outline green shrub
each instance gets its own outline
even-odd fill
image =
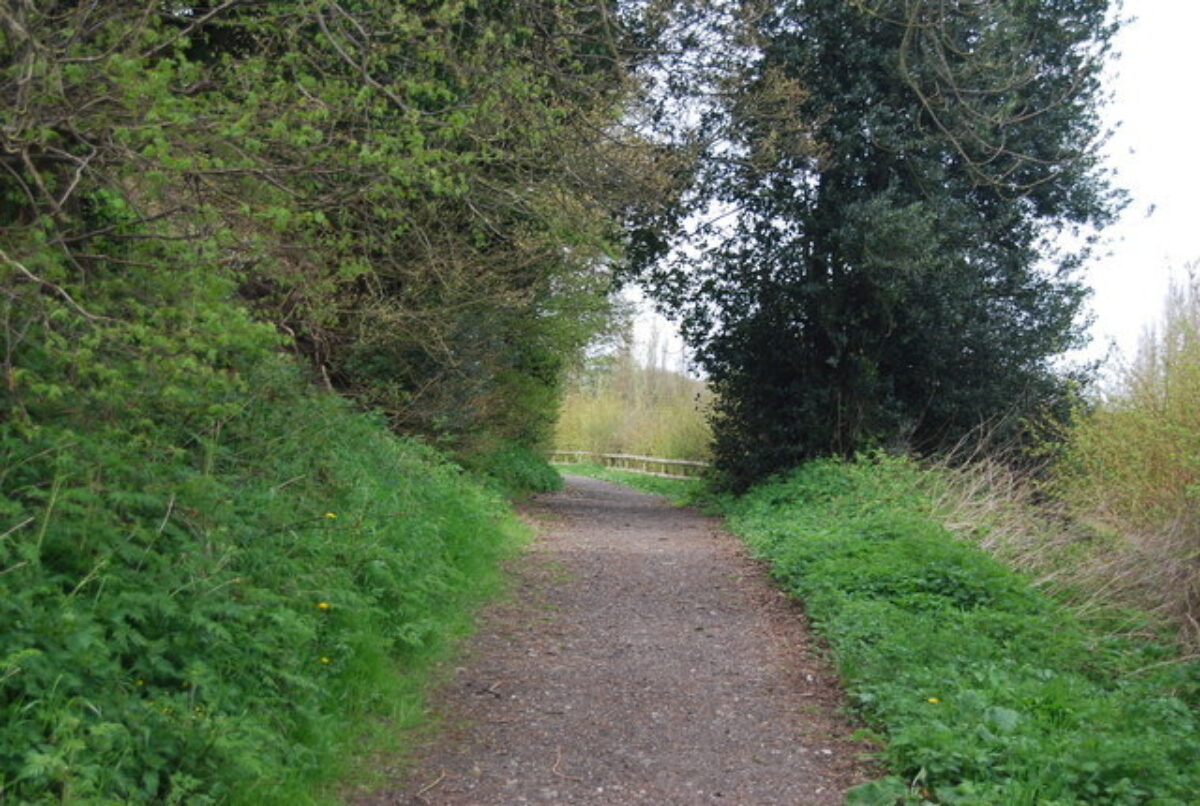
[[[540,455],[530,447],[516,442],[504,441],[492,447],[469,455],[463,458],[464,465],[488,481],[506,496],[517,496],[530,493],[555,491],[562,488],[562,478],[554,468]]]
[[[8,356],[16,370],[0,391],[5,416],[0,421],[0,646],[0,791],[15,803],[108,802],[264,803],[313,800],[314,780],[333,773],[349,740],[364,731],[363,715],[415,708],[411,671],[462,623],[464,606],[491,586],[497,561],[518,533],[503,501],[425,447],[393,437],[381,418],[357,413],[335,395],[312,391],[289,361],[276,355],[278,338],[227,301],[229,285],[200,263],[197,268],[140,274],[132,268],[93,279],[89,319],[63,300],[26,285],[4,299]]]
[[[1069,427],[1058,470],[1056,494],[1067,500],[1075,516],[1112,535],[1109,550],[1089,564],[1088,572],[1097,583],[1121,592],[1124,598],[1169,616],[1193,650],[1200,648],[1200,468],[1200,281],[1194,275],[1187,285],[1172,285],[1160,329],[1148,332],[1135,359],[1119,373],[1115,388],[1093,408],[1079,413]]]
[[[936,521],[922,472],[910,461],[878,458],[853,463],[820,460],[756,488],[740,500],[725,501],[730,524],[771,567],[788,590],[803,598],[814,625],[828,640],[851,697],[871,726],[887,735],[884,759],[897,778],[859,790],[852,803],[894,803],[900,795],[946,803],[1046,803],[1188,804],[1200,789],[1200,721],[1194,707],[1200,687],[1200,666],[1173,662],[1173,649],[1089,632],[1062,606],[976,548],[956,540]]]

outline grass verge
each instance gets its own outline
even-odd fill
[[[937,521],[921,470],[908,461],[881,458],[850,463],[819,461],[758,487],[740,499],[722,502],[728,523],[770,567],[786,589],[804,599],[809,616],[828,641],[852,702],[887,744],[883,759],[895,775],[853,790],[847,802],[858,804],[933,803],[966,804],[1189,804],[1200,790],[1200,720],[1195,709],[1200,688],[1200,664],[1175,662],[1172,647],[1122,638],[1084,628],[1069,610],[977,548],[957,540]]]

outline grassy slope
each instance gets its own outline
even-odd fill
[[[375,728],[384,742],[393,724],[420,712],[422,671],[466,625],[471,605],[496,587],[498,562],[523,534],[503,498],[431,450],[393,436],[382,421],[305,385],[287,362],[266,359],[246,371],[245,388],[218,419],[204,416],[202,390],[190,389],[176,413],[149,389],[139,405],[106,424],[103,418],[45,418],[39,428],[3,431],[5,540],[0,545],[0,750],[0,790],[16,802],[306,803],[321,799],[319,783],[346,772],[347,758],[364,753],[363,732]]]
[[[853,462],[816,462],[755,489],[741,499],[718,502],[732,529],[769,563],[781,585],[804,600],[815,627],[827,640],[852,702],[885,743],[884,761],[896,775],[855,790],[849,801],[860,804],[933,803],[978,804],[1193,804],[1200,787],[1200,724],[1195,707],[1200,691],[1200,667],[1172,662],[1173,650],[1089,631],[1067,609],[982,552],[954,538],[936,521],[921,470],[902,460]],[[624,482],[631,474],[584,472]],[[667,492],[672,482],[653,479],[657,492]]]
[[[898,459],[854,463],[816,462],[726,505],[729,523],[771,566],[784,587],[803,598],[814,624],[828,639],[853,701],[887,740],[886,761],[899,776],[859,791],[859,803],[894,803],[912,782],[908,797],[946,803],[1066,804],[1071,803],[1190,803],[1200,789],[1200,721],[1194,709],[1200,676],[1196,665],[1161,663],[1172,656],[1169,648],[1130,642],[1085,630],[1069,611],[982,552],[953,538],[934,518],[915,465]]]

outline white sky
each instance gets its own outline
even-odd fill
[[[1159,319],[1171,271],[1182,279],[1186,263],[1200,259],[1200,154],[1197,147],[1200,118],[1195,82],[1200,79],[1200,54],[1194,36],[1200,25],[1200,4],[1190,0],[1127,0],[1125,14],[1137,16],[1116,37],[1117,58],[1110,71],[1109,87],[1114,94],[1107,118],[1118,127],[1107,148],[1111,165],[1118,170],[1117,183],[1128,190],[1132,200],[1120,222],[1105,233],[1111,253],[1096,260],[1086,276],[1094,291],[1091,307],[1096,317],[1092,330],[1095,342],[1090,353],[1100,355],[1111,341],[1127,356],[1132,354],[1145,327]]]
[[[1159,320],[1169,277],[1184,278],[1186,264],[1200,259],[1200,91],[1200,49],[1194,36],[1200,28],[1200,3],[1193,0],[1126,0],[1125,15],[1134,17],[1120,32],[1115,42],[1116,58],[1109,69],[1108,89],[1114,94],[1105,117],[1116,130],[1106,148],[1110,165],[1117,170],[1116,182],[1130,193],[1130,202],[1120,221],[1104,233],[1104,244],[1084,275],[1093,292],[1089,307],[1095,318],[1092,328],[1093,343],[1084,355],[1102,358],[1113,344],[1126,357],[1132,355],[1145,328]],[[670,323],[647,313],[639,319],[636,336],[643,352],[653,326],[673,357],[681,357],[681,348]]]

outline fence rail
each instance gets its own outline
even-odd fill
[[[660,458],[627,454],[610,454],[581,451],[549,451],[549,461],[556,465],[577,464],[587,460],[605,467],[667,478],[685,479],[698,477],[709,467],[709,463],[698,461]]]

